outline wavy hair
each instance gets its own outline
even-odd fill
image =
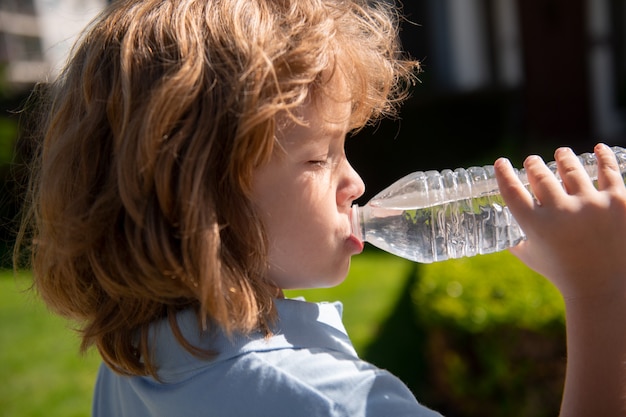
[[[249,199],[253,170],[268,160],[275,148],[276,118],[298,108],[312,91],[323,91],[327,77],[320,75],[329,69],[342,75],[348,83],[352,105],[351,127],[356,130],[382,116],[393,115],[416,76],[418,64],[399,53],[397,11],[385,2],[334,0],[116,0],[84,31],[60,77],[48,86],[38,154],[31,176],[30,205],[23,222],[14,259],[29,246],[35,288],[54,311],[79,323],[83,350],[95,345],[108,365],[123,375],[158,375],[149,351],[148,328],[156,319],[169,319],[181,344],[194,354],[207,354],[183,339],[174,316],[180,309],[195,308],[204,326],[220,326],[228,333],[267,330],[275,315],[276,288],[265,279],[267,252],[264,231]]]

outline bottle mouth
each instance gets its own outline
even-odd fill
[[[351,208],[350,218],[351,224],[351,235],[353,236],[361,242],[364,242],[363,236],[360,218],[359,207],[357,204],[353,204]]]

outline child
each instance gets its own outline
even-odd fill
[[[96,383],[93,416],[438,416],[420,404],[397,378],[358,359],[340,321],[340,306],[283,299],[282,289],[337,285],[346,277],[351,256],[362,251],[362,244],[351,235],[349,214],[352,202],[363,193],[364,185],[345,158],[344,136],[376,118],[392,114],[416,75],[417,63],[398,55],[395,10],[387,4],[353,0],[117,0],[94,22],[76,48],[62,76],[52,85],[37,171],[33,174],[30,224],[33,228],[31,261],[37,290],[54,311],[81,323],[83,350],[95,344],[104,360]],[[616,415],[624,412],[624,335],[620,323],[623,315],[626,231],[626,192],[611,151],[599,145],[599,192],[593,186],[570,151],[560,149],[556,155],[565,191],[538,158],[528,158],[526,165],[537,201],[523,188],[504,159],[495,164],[502,193],[528,237],[513,253],[550,279],[561,289],[567,304],[569,363],[562,415]]]

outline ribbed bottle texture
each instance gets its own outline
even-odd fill
[[[427,263],[500,251],[518,244],[525,236],[500,195],[492,166],[440,171],[414,172],[399,180],[378,194],[363,206],[353,205],[352,220],[353,234],[358,238],[390,253],[418,262]],[[587,153],[578,156],[589,175],[595,182],[597,178],[597,167],[595,155]],[[626,178],[626,149],[613,147],[621,168],[622,176]],[[528,184],[524,169],[516,171],[523,184]],[[556,173],[556,164],[552,162],[547,165]]]

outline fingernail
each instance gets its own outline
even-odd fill
[[[566,154],[572,154],[573,152],[573,150],[571,148],[567,147],[559,147],[561,148],[557,148],[555,152],[555,159],[560,156],[564,156]]]
[[[500,157],[495,161],[494,165],[502,167],[508,166],[512,166],[512,165],[509,159],[505,157]]]
[[[523,165],[525,169],[528,169],[531,163],[543,163],[543,159],[538,155],[530,155],[524,160]]]

